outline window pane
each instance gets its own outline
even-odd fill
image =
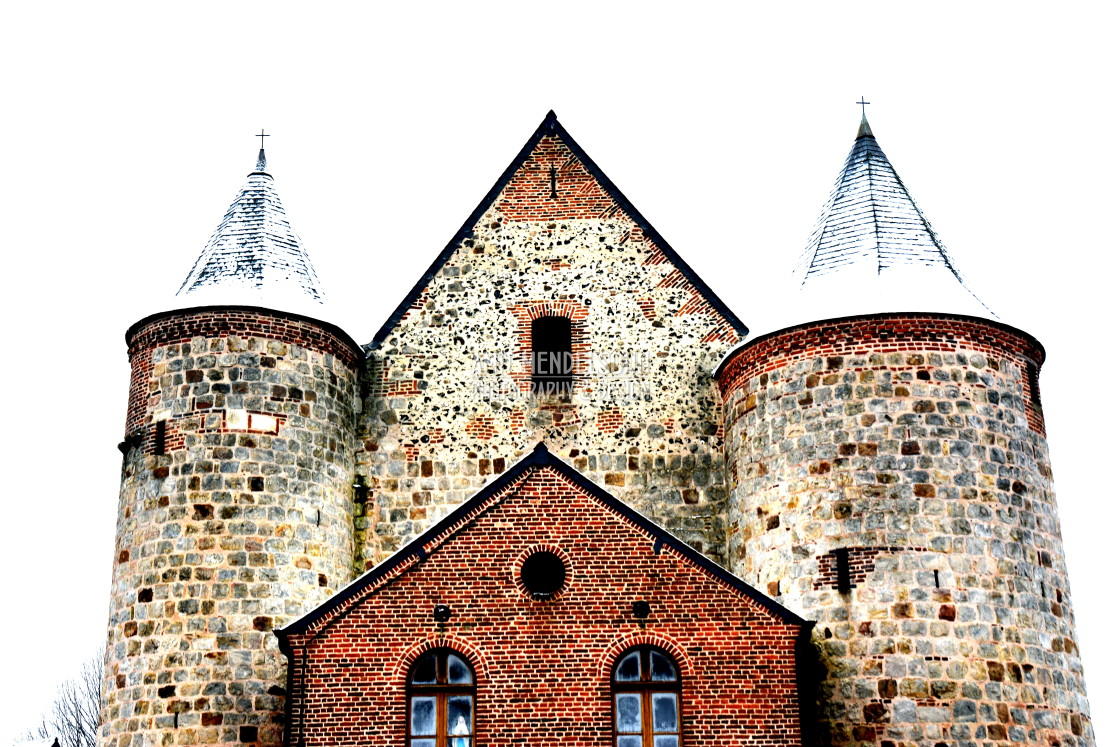
[[[675,681],[677,678],[676,669],[672,662],[662,654],[656,651],[651,651],[651,679],[655,681]]]
[[[641,742],[641,736],[619,736],[617,739],[617,747],[642,747]]]
[[[641,732],[641,701],[639,693],[618,693],[616,697],[616,731],[621,732]]]
[[[448,654],[448,682],[451,684],[471,684],[472,680],[470,670],[463,660],[454,654]]]
[[[435,653],[428,653],[423,657],[414,665],[412,677],[412,682],[416,684],[432,684],[436,683],[436,668],[437,658]]]
[[[678,736],[654,736],[654,747],[678,747]]]
[[[652,693],[653,726],[655,732],[677,732],[677,697],[675,693]]]
[[[472,731],[471,725],[472,719],[472,696],[450,696],[447,700],[447,724],[448,734],[453,736],[460,735],[469,735]]]
[[[436,740],[427,738],[423,739],[413,739],[411,742],[411,747],[436,747]]]
[[[472,738],[468,736],[461,737],[450,737],[448,741],[449,747],[470,747],[472,742]]]
[[[623,658],[616,668],[615,675],[615,680],[621,682],[635,682],[640,680],[640,657],[639,652],[635,651]]]
[[[412,697],[411,712],[411,734],[417,736],[436,735],[435,727],[436,701],[435,697]]]

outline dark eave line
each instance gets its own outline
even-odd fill
[[[573,153],[607,193],[661,250],[669,261],[695,286],[698,291],[742,338],[750,332],[746,326],[658,233],[559,123],[554,111],[549,111],[537,129],[441,252],[365,347],[366,351],[372,351],[380,345],[404,316],[464,240],[469,237],[474,227],[529,156],[541,139],[549,135],[557,136]]]

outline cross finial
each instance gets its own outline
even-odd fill
[[[269,136],[271,135],[265,134],[263,127],[260,134],[255,136],[256,137],[260,137],[261,139],[261,148],[263,151],[264,145],[264,138]]]
[[[865,107],[871,103],[864,100],[861,95],[861,100],[855,103],[861,105],[861,113],[864,117],[866,113]],[[262,142],[263,144],[263,139]]]

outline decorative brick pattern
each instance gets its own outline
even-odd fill
[[[731,570],[805,617],[819,621],[813,635],[825,670],[820,717],[832,745],[1037,744],[1092,745],[1092,732],[1076,643],[1046,442],[1030,412],[1031,395],[1023,374],[1042,363],[1042,350],[1031,337],[998,323],[943,314],[860,317],[808,324],[762,337],[737,351],[718,374],[725,401],[726,443],[735,484],[728,513]],[[835,551],[847,547],[854,588],[842,594],[835,583]]]
[[[270,633],[351,580],[352,540],[353,425],[359,350],[334,327],[259,309],[216,308],[152,316],[129,330],[129,352],[133,370],[128,426],[140,439],[126,437],[103,693],[101,747],[251,743],[273,747],[282,741],[285,664]],[[156,449],[156,431],[163,429],[163,450]]]
[[[404,744],[406,712],[404,686],[409,666],[422,652],[446,645],[469,659],[477,680],[477,744],[491,746],[611,743],[610,670],[622,651],[645,642],[670,651],[682,669],[683,743],[694,746],[801,745],[794,653],[801,626],[778,619],[770,611],[653,538],[550,469],[536,469],[426,546],[422,562],[406,561],[342,607],[289,638],[292,661],[291,745]],[[533,601],[518,584],[518,562],[539,547],[562,551],[571,576],[563,591],[547,601]],[[631,613],[634,600],[648,601],[653,613],[643,621]],[[451,607],[450,621],[441,624],[432,617],[436,603]]]

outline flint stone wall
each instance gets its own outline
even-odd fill
[[[361,571],[390,554],[542,441],[587,476],[714,559],[725,562],[727,486],[723,459],[720,397],[709,372],[738,335],[557,138],[545,137],[383,340],[371,353],[369,394],[362,422],[360,471],[370,485],[370,498],[357,527]],[[571,318],[576,367],[571,398],[531,395],[531,320],[544,314]],[[550,163],[565,164],[557,173],[557,198],[550,198]]]

